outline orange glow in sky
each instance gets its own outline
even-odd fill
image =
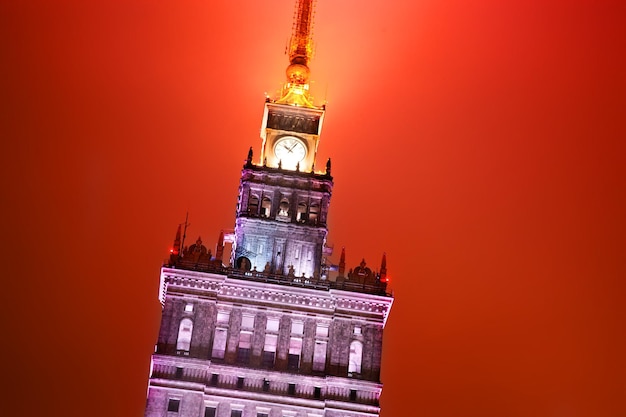
[[[442,1],[318,0],[314,31],[315,54],[310,64],[312,95],[316,104],[328,103],[317,159],[318,168],[331,156],[335,186],[330,208],[328,243],[336,248],[331,260],[337,264],[342,247],[346,247],[346,268],[355,268],[364,257],[369,267],[378,269],[384,251],[395,300],[384,335],[382,417],[613,417],[626,415],[626,261],[626,35],[626,11],[623,0],[514,0]],[[285,81],[285,46],[291,32],[294,0],[228,1],[7,1],[0,3],[2,180],[3,234],[2,348],[5,388],[2,415],[143,416],[150,358],[161,318],[157,297],[160,264],[167,258],[178,226],[189,212],[188,243],[200,237],[213,252],[221,229],[233,229],[240,171],[251,145],[258,156],[265,94],[275,97]]]

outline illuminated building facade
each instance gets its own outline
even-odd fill
[[[266,99],[261,131],[262,145],[259,160],[255,164],[251,147],[241,175],[234,232],[220,234],[214,255],[199,240],[185,248],[179,227],[169,260],[161,270],[160,299],[163,306],[161,325],[149,379],[145,417],[348,417],[379,416],[380,381],[383,329],[394,299],[387,292],[386,260],[384,254],[379,271],[370,270],[364,262],[346,273],[344,250],[337,265],[328,265],[326,261],[332,250],[326,246],[328,212],[333,185],[330,159],[321,172],[315,171],[315,159],[326,108],[313,106],[308,85],[313,0],[299,0],[296,4],[295,23],[289,49],[287,80],[278,100]],[[225,244],[231,244],[230,259],[224,260]]]

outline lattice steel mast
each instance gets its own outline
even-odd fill
[[[308,66],[310,60],[313,54],[313,44],[312,37],[315,0],[297,0],[292,33],[289,44],[288,51],[290,65],[286,69],[287,80],[282,89],[281,98],[276,102],[281,103],[309,107],[314,107],[311,101],[309,90],[309,82],[310,70]]]

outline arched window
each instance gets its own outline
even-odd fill
[[[312,223],[316,223],[318,219],[320,204],[316,202],[312,202],[311,205],[309,212],[309,219]]]
[[[188,318],[184,318],[180,323],[179,328],[176,347],[177,351],[189,352],[190,348],[190,344],[192,335],[193,324],[192,320]]]
[[[238,268],[245,271],[250,271],[252,265],[250,259],[244,256],[237,258],[236,264],[237,268]]]
[[[261,216],[264,217],[268,217],[270,216],[271,206],[271,201],[269,197],[265,196],[262,200],[261,209]]]
[[[297,218],[296,216],[297,221],[305,222],[307,219],[307,204],[303,202],[298,203],[297,214]]]
[[[350,343],[350,349],[348,371],[349,375],[354,373],[359,374],[361,373],[362,355],[362,350],[363,346],[361,342],[355,340]]]
[[[250,195],[250,196],[248,204],[248,213],[252,215],[257,215],[258,213],[259,200],[258,196],[254,195]]]
[[[289,201],[286,199],[282,199],[279,205],[279,210],[278,215],[284,217],[288,217],[289,215]]]

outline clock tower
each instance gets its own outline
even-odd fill
[[[328,161],[323,172],[315,172],[316,155],[326,106],[314,106],[309,91],[309,69],[308,64],[312,54],[311,30],[313,1],[299,1],[297,5],[295,23],[289,45],[289,64],[286,71],[286,81],[279,97],[275,100],[266,98],[260,136],[262,140],[261,155],[258,165],[253,164],[253,152],[251,147],[241,178],[234,243],[231,262],[237,267],[246,270],[286,274],[302,277],[326,278],[323,259],[332,252],[325,245],[328,231],[326,221],[333,184]]]
[[[161,323],[155,351],[152,357],[144,417],[379,417],[380,407],[383,330],[394,299],[387,291],[387,268],[384,254],[378,271],[370,269],[364,261],[346,272],[346,255],[343,249],[337,265],[330,265],[331,248],[326,246],[328,214],[333,187],[330,159],[322,164],[322,170],[316,169],[316,156],[325,110],[325,106],[315,106],[309,94],[309,61],[312,49],[311,29],[314,0],[297,0],[294,29],[289,46],[289,63],[284,87],[276,99],[266,98],[262,123],[260,158],[255,161],[253,147],[249,150],[241,172],[234,231],[220,233],[214,253],[199,239],[185,247],[187,220],[184,233],[179,226],[169,258],[161,269],[159,299],[162,305]],[[225,259],[225,243],[231,244],[230,259]]]
[[[318,107],[313,105],[309,92],[309,76],[310,72],[308,65],[313,50],[311,37],[313,2],[300,2],[296,14],[296,19],[289,45],[289,65],[286,71],[287,80],[282,89],[281,97],[277,100],[266,100],[261,131],[262,145],[260,161],[263,165],[304,172],[311,172],[314,168],[316,154],[324,116],[324,106]]]

